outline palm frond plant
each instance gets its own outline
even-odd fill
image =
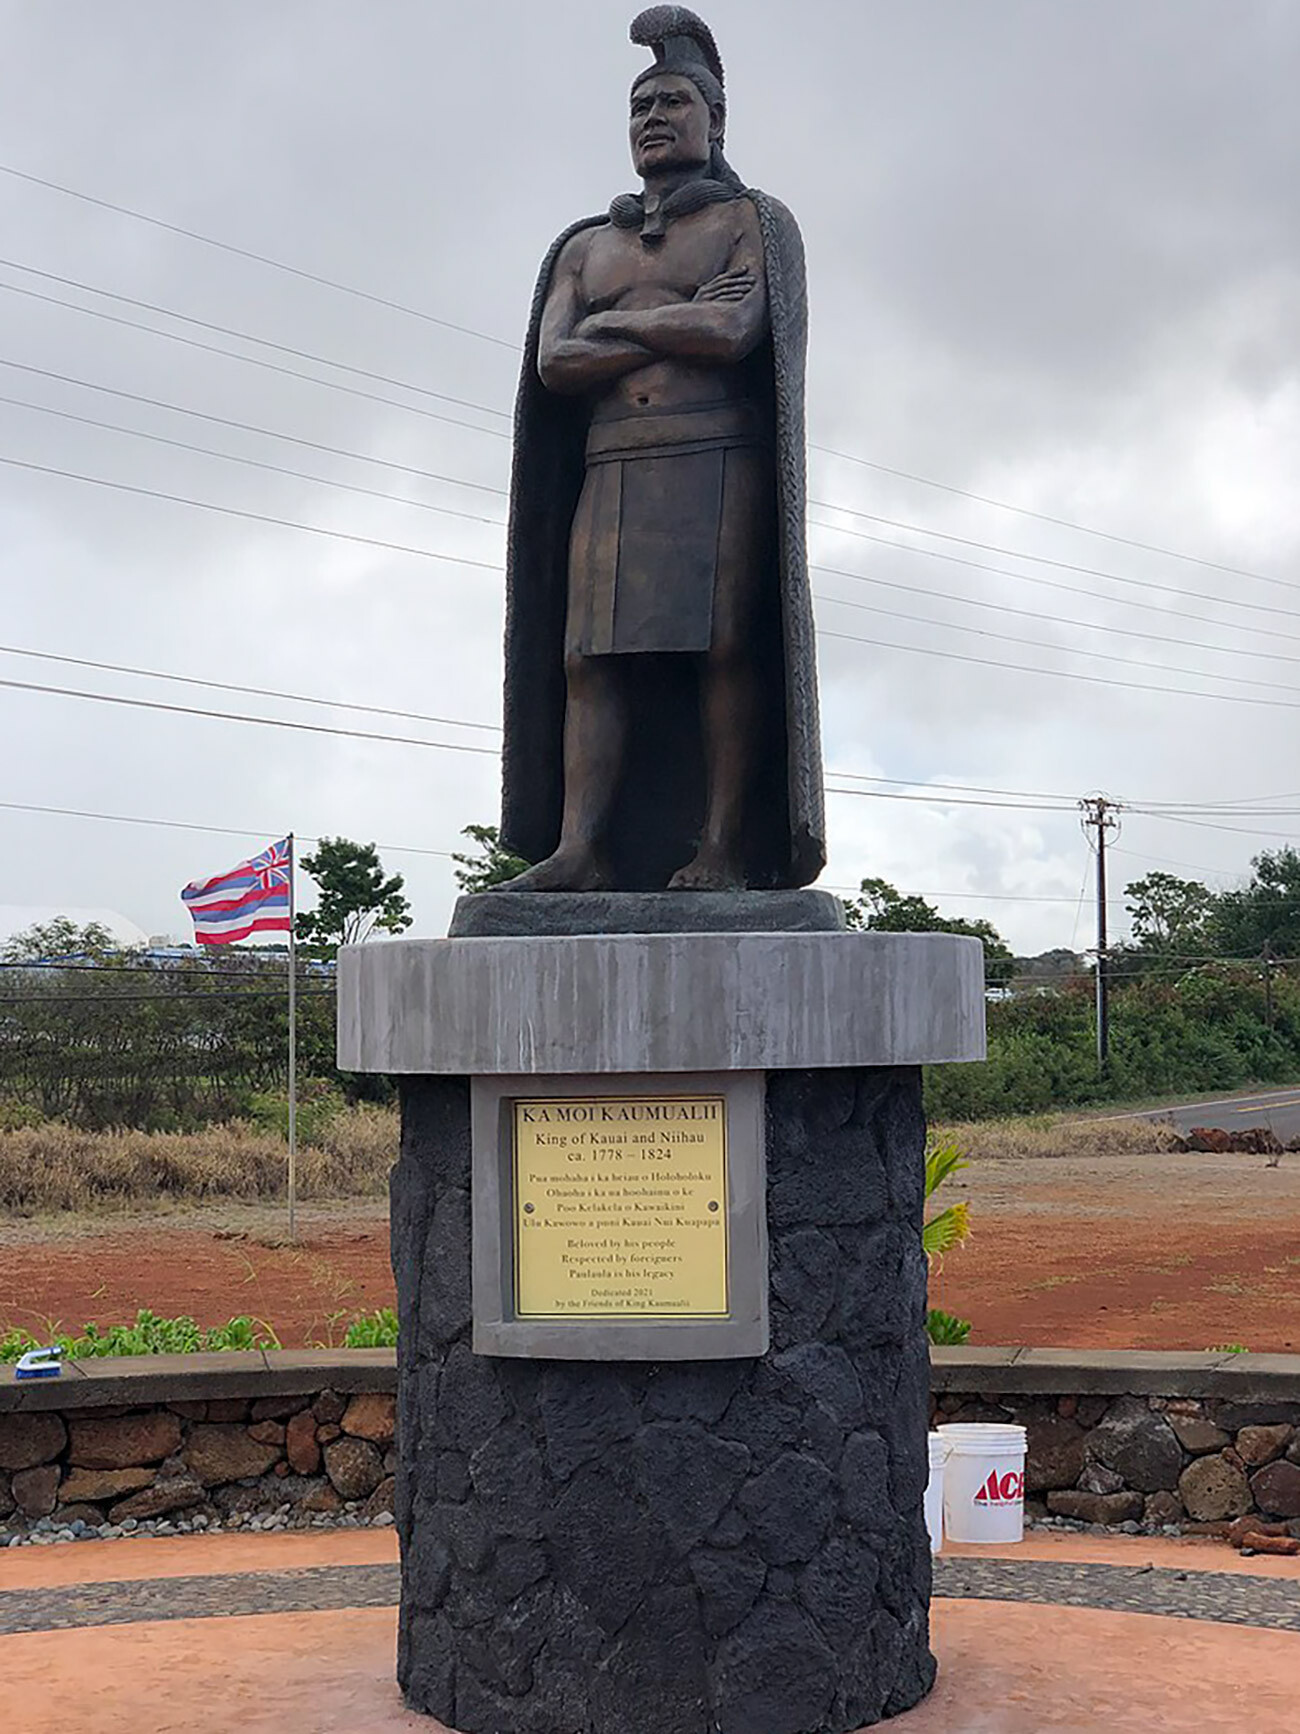
[[[949,1251],[964,1244],[971,1234],[968,1201],[962,1200],[944,1208],[925,1222],[922,1235],[922,1244],[929,1263],[940,1263]],[[925,1197],[927,1202],[943,1183],[956,1172],[969,1166],[957,1143],[950,1138],[940,1142],[932,1139],[926,1148]],[[932,1343],[948,1345],[965,1341],[969,1335],[970,1324],[938,1309],[931,1309],[927,1316],[927,1330]]]

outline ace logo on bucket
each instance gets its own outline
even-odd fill
[[[991,1470],[987,1478],[974,1495],[974,1503],[981,1506],[1014,1504],[1023,1501],[1024,1489],[1024,1471],[1008,1471],[999,1476],[996,1470]]]

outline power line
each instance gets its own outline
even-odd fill
[[[509,432],[503,429],[488,428],[414,404],[406,403],[340,381],[330,380],[257,356],[246,355],[175,332],[166,331],[101,309],[81,306],[74,302],[11,283],[0,283],[0,290],[62,308],[122,327],[158,337],[229,360],[234,360],[391,408],[397,409],[448,425],[502,439],[510,439]]]
[[[0,172],[13,178],[284,273],[294,277],[518,354],[522,345],[361,288],[216,237],[2,163]],[[1052,515],[813,442],[811,449],[825,455],[1077,533],[1091,535],[1120,545],[1258,581],[1274,583],[1283,582],[1245,568],[1239,568]]]
[[[1277,708],[1300,709],[1300,702],[1253,697],[1249,695],[1209,693],[1092,675],[1072,670],[1046,670],[922,646],[908,645],[877,639],[866,639],[856,635],[821,630],[817,636],[870,645],[878,649],[888,649],[923,655],[1006,671],[1035,675],[1054,680],[1064,679],[1127,690],[1147,692],[1163,696],[1176,696]]]
[[[260,513],[73,471],[0,454],[0,464],[152,499],[167,501],[222,515],[299,531],[399,553],[500,573],[503,569],[499,563],[479,560],[293,520],[270,514]]]
[[[117,1005],[160,1001],[191,1006],[214,1000],[285,999],[284,991],[254,989],[229,992],[176,993],[72,994],[50,994],[40,993],[18,996],[0,996],[0,1005],[30,1005],[106,1003]],[[336,989],[330,988],[307,989],[299,988],[297,994],[298,999],[317,997],[335,997]]]
[[[1205,642],[1062,616],[966,595],[883,579],[869,574],[836,573],[859,582],[903,591],[907,594],[952,602],[967,607],[1007,614],[1055,625],[1178,647],[1208,650],[1215,654],[1274,662],[1300,664],[1300,657],[1273,650],[1265,651]],[[868,607],[851,599],[818,593],[819,601],[851,607]],[[931,554],[930,550],[908,548],[905,544],[885,544],[918,554]],[[1258,632],[1261,628],[1233,626],[1232,630]],[[1300,643],[1300,635],[1272,634]],[[1123,598],[1108,599],[1143,608],[1149,605],[1129,603]],[[828,573],[834,569],[812,568]],[[1199,616],[1187,616],[1192,619],[1206,619]],[[981,566],[981,570],[998,571]]]
[[[466,744],[439,742],[285,719],[270,718],[184,706],[163,702],[0,678],[0,687],[45,695],[65,697],[126,707],[283,729],[322,735],[497,757],[497,749]]]
[[[999,632],[992,629],[921,616],[872,604],[845,599],[821,597],[816,599],[891,618],[1029,648],[1049,651],[1061,655],[1084,657],[1122,666],[1148,669],[1196,678],[1230,682],[1277,691],[1295,691],[1295,684],[1269,681],[1199,669],[1194,669],[1158,662],[1120,657],[1105,651],[1095,651],[1076,645],[1060,644]]]
[[[1181,598],[1189,597],[1214,604],[1219,598],[1150,580],[1142,580],[1066,561],[1020,551],[870,513],[854,513],[873,522],[984,552],[989,552],[1108,581],[1151,590]],[[874,535],[846,527],[810,520],[810,527],[873,542],[879,540]],[[1231,605],[1265,613],[1300,617],[1296,610],[1276,608],[1233,598]],[[1261,577],[1261,581],[1295,593],[1298,587],[1284,580]]]
[[[1096,589],[1074,585],[1035,574],[998,567],[938,550],[913,546],[878,537],[863,537],[892,550],[946,562],[1097,601]],[[1005,606],[937,591],[930,591],[898,581],[824,565],[810,564],[809,571],[912,593],[931,595],[980,607],[1001,608]],[[1300,643],[1300,635],[1272,626],[1266,628],[1198,615],[1181,608],[1180,618],[1212,626],[1219,630],[1256,634],[1266,631],[1270,638]],[[1165,605],[1123,596],[1099,598],[1108,604],[1132,607],[1167,616]]]
[[[366,453],[338,447],[160,399],[1,357],[1,366],[73,386],[239,431],[299,446],[326,454],[373,465],[418,478],[503,497],[509,492],[506,488],[451,476]]]
[[[298,359],[344,371],[380,384],[388,385],[458,407],[506,420],[510,413],[357,366],[183,313],[174,309],[0,257],[0,266],[18,271],[30,276],[156,314],[211,333],[258,345]]]
[[[1248,569],[1243,569],[1069,520],[965,489],[955,485],[899,469],[852,454],[810,442],[811,450],[911,482],[940,490],[978,503],[1082,534],[1086,534],[1134,549],[1193,564],[1224,573],[1265,582],[1278,582]]]
[[[237,838],[243,840],[264,838],[277,832],[275,826],[264,826],[241,829],[189,822],[107,813],[42,804],[0,801],[0,810],[155,828],[161,828]],[[455,859],[454,852],[379,843],[374,846],[386,854],[412,854],[443,859]],[[296,833],[297,841],[318,844],[322,837]]]
[[[120,204],[83,192],[1,163],[0,173],[132,219],[210,247],[263,265],[295,277],[415,318],[438,327],[518,353],[518,344],[442,318],[358,287],[344,283]]]
[[[500,726],[397,709],[220,681],[67,655],[33,650],[23,647],[0,645],[0,653],[50,662],[240,694],[361,712],[404,720],[496,733],[501,733]]]
[[[325,487],[374,498],[389,504],[403,505],[491,527],[505,528],[504,520],[471,513],[403,495],[398,495],[335,478],[322,477],[248,456],[226,452],[168,436],[1,394],[0,403],[203,456],[210,457]]]

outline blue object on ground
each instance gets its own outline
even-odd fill
[[[15,1378],[19,1380],[60,1376],[62,1370],[61,1359],[63,1351],[61,1346],[55,1346],[30,1350],[20,1357],[15,1369]]]

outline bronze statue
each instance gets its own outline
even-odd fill
[[[807,885],[823,868],[825,852],[813,634],[806,562],[803,402],[806,301],[802,243],[795,220],[777,200],[744,186],[723,157],[726,106],[722,65],[710,29],[686,7],[663,4],[639,15],[630,35],[656,55],[631,88],[630,143],[643,192],[616,197],[608,213],[573,224],[546,255],[534,300],[517,403],[508,564],[503,844],[536,865],[511,883],[518,890],[728,889]]]

